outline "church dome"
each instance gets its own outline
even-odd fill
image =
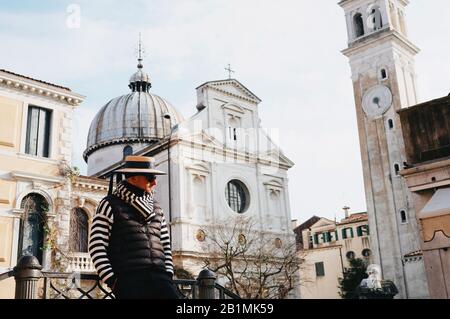
[[[111,100],[101,108],[92,121],[88,134],[87,143],[87,147],[83,155],[85,161],[96,150],[112,144],[149,143],[157,142],[170,135],[171,128],[184,120],[181,114],[166,100],[156,95],[149,92],[151,85],[149,75],[142,70],[142,65],[140,62],[138,66],[138,71],[131,76],[129,86],[132,92],[115,98]],[[168,119],[166,114],[171,115]]]

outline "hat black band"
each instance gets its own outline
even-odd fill
[[[145,162],[127,161],[125,164],[125,168],[131,168],[148,169],[154,169],[154,163],[146,161]]]

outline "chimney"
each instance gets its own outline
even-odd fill
[[[349,217],[349,213],[350,207],[346,206],[344,206],[343,209],[345,214],[345,218],[348,218]]]
[[[298,227],[298,221],[297,219],[293,219],[292,221],[291,219],[291,228],[294,229]]]

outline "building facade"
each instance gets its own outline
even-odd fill
[[[366,199],[374,258],[374,262],[381,266],[383,278],[394,281],[399,290],[398,298],[428,298],[427,282],[422,258],[409,259],[409,255],[420,250],[419,226],[415,218],[415,212],[412,197],[404,180],[399,173],[406,159],[400,119],[397,113],[400,109],[417,104],[416,77],[414,67],[414,57],[420,50],[408,39],[405,18],[405,9],[409,2],[405,0],[343,0],[338,3],[344,9],[348,34],[348,47],[343,52],[349,59],[351,69],[359,133]],[[408,222],[402,222],[402,215],[406,215]]]
[[[90,225],[99,201],[108,193],[108,177],[113,170],[121,166],[127,154],[155,156],[159,169],[169,172],[167,176],[159,178],[156,194],[171,226],[172,247],[175,266],[196,275],[205,265],[203,261],[209,250],[205,242],[205,233],[233,217],[246,216],[255,222],[257,232],[274,238],[273,247],[296,244],[291,228],[287,171],[293,164],[280,150],[261,128],[258,112],[259,99],[238,81],[233,79],[207,82],[197,88],[198,101],[195,114],[187,120],[166,100],[150,92],[150,80],[139,61],[138,70],[129,80],[130,93],[112,100],[99,110],[91,125],[84,157],[88,165],[88,176],[82,176],[70,166],[73,110],[83,100],[82,96],[62,87],[4,71],[0,71],[0,105],[2,109],[0,144],[0,272],[14,267],[22,254],[35,255],[45,270],[95,272],[87,250]],[[14,297],[14,280],[9,279],[0,282],[0,297]],[[290,297],[298,297],[294,290]]]
[[[171,226],[173,258],[176,266],[196,274],[204,267],[203,261],[209,250],[205,242],[205,234],[214,227],[239,216],[249,217],[255,224],[255,230],[275,239],[273,244],[292,245],[296,242],[290,226],[291,218],[290,212],[287,170],[294,165],[261,128],[258,109],[261,100],[237,80],[231,79],[207,82],[197,87],[197,98],[196,113],[186,120],[164,99],[150,92],[151,82],[139,63],[138,72],[130,78],[131,93],[114,99],[101,109],[91,124],[85,156],[92,177],[104,178],[122,165],[124,156],[130,154],[154,156],[159,169],[168,172],[168,176],[159,178],[156,194]],[[133,123],[132,118],[141,120]]]
[[[321,218],[308,227],[298,226],[301,230],[302,236],[301,240],[302,246],[298,251],[299,256],[303,261],[300,270],[300,295],[302,299],[340,299],[339,278],[343,277],[344,269],[349,267],[349,260],[356,258],[361,258],[368,264],[372,264],[372,252],[370,248],[370,243],[368,217],[366,213],[355,213],[342,220],[338,223],[325,218]]]
[[[66,246],[69,238],[69,225],[71,205],[70,191],[72,186],[67,181],[68,166],[72,159],[72,119],[74,110],[85,98],[67,88],[0,69],[0,107],[1,111],[0,124],[0,272],[15,266],[19,257],[25,254],[34,254],[46,270],[51,268],[51,251],[43,249],[49,237],[46,229],[55,228],[59,229],[58,243],[62,246]],[[12,297],[14,290],[13,278],[0,282],[0,297]]]
[[[400,116],[405,144],[407,165],[400,173],[405,179],[412,196],[416,214],[415,218],[419,221],[420,231],[419,236],[428,283],[430,298],[450,299],[450,96],[441,98],[397,111]],[[402,221],[406,222],[406,216],[402,216]]]

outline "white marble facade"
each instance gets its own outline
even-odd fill
[[[258,108],[261,100],[238,81],[233,79],[206,82],[197,88],[198,101],[195,114],[186,120],[179,116],[175,108],[168,103],[173,118],[160,121],[167,127],[172,127],[171,134],[167,134],[156,143],[148,143],[147,147],[135,139],[125,142],[107,141],[98,148],[87,154],[88,172],[96,171],[95,177],[103,177],[120,164],[120,160],[114,165],[99,165],[90,158],[122,159],[124,147],[132,144],[135,154],[148,155],[155,157],[159,169],[168,172],[168,156],[170,152],[170,174],[158,178],[156,197],[161,203],[167,219],[172,224],[172,249],[176,266],[184,268],[197,275],[204,265],[203,258],[209,253],[205,243],[199,240],[197,235],[201,230],[205,231],[227,219],[239,216],[227,203],[225,190],[229,181],[236,180],[242,185],[246,199],[242,214],[253,219],[258,230],[282,241],[283,245],[292,245],[296,242],[290,225],[291,217],[290,213],[287,170],[294,165],[280,150],[274,142],[261,128]],[[164,117],[164,110],[157,109],[155,115]],[[170,188],[171,204],[169,207],[169,197],[168,180],[170,176]],[[91,131],[101,135],[96,128],[91,126]],[[171,147],[166,149],[169,138]],[[153,104],[158,108],[164,104]]]
[[[200,111],[189,119],[179,124],[173,132],[170,153],[171,169],[172,223],[173,249],[181,258],[176,260],[185,266],[195,265],[204,252],[203,244],[196,239],[197,232],[239,214],[230,208],[226,200],[225,189],[229,180],[238,180],[245,186],[247,202],[243,214],[255,220],[259,229],[283,240],[286,245],[295,241],[290,226],[291,216],[290,212],[287,171],[293,164],[261,129],[258,108],[260,100],[236,80],[223,80],[205,83],[198,88],[198,103]],[[161,202],[166,215],[169,209],[167,178],[160,178],[157,195]],[[155,154],[160,169],[167,171],[167,149]]]

